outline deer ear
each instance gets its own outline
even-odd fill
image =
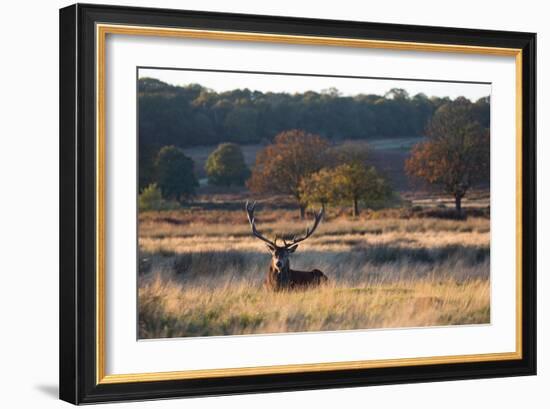
[[[298,248],[298,244],[297,244],[295,245],[294,245],[288,248],[288,252],[290,253],[294,253],[297,248]]]
[[[275,248],[271,245],[267,243],[266,242],[266,246],[267,248],[270,253],[274,253],[275,252]]]

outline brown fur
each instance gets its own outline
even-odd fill
[[[264,285],[266,289],[274,291],[307,289],[327,283],[328,279],[324,273],[317,269],[310,271],[291,270],[288,266],[279,273],[272,265],[269,270],[264,281]]]

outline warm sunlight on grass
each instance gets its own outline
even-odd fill
[[[292,267],[298,269],[320,269],[329,277],[330,283],[322,288],[303,291],[274,293],[264,289],[261,285],[271,259],[263,244],[252,237],[243,210],[228,210],[147,212],[140,215],[139,338],[149,338],[384,328],[490,323],[489,239],[489,219],[481,217],[472,217],[465,220],[450,220],[431,217],[402,217],[398,214],[381,214],[371,213],[355,219],[339,214],[330,214],[312,238],[303,243],[291,259]],[[292,234],[302,229],[306,223],[297,219],[294,211],[274,210],[260,213],[258,222],[265,233]]]
[[[460,282],[450,279],[440,280],[429,278],[413,281],[397,281],[390,283],[364,283],[348,287],[341,287],[334,283],[323,288],[296,292],[270,292],[247,282],[230,283],[214,288],[198,285],[185,285],[159,275],[139,288],[140,316],[140,338],[228,335],[262,333],[338,330],[488,323],[489,319],[489,280],[476,279]]]

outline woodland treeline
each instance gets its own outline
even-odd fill
[[[427,125],[437,109],[451,100],[447,97],[428,97],[424,94],[410,95],[403,89],[393,89],[384,95],[361,94],[354,96],[343,96],[334,88],[319,93],[312,91],[297,94],[264,92],[239,89],[218,93],[197,84],[182,86],[173,86],[152,78],[141,78],[138,83],[139,101],[139,126],[140,144],[146,156],[149,150],[158,150],[163,146],[172,145],[183,148],[200,145],[214,145],[224,142],[232,142],[240,144],[269,143],[280,132],[290,129],[302,129],[332,140],[366,139],[423,136]],[[484,128],[489,126],[489,101],[487,97],[474,102],[475,117]]]
[[[392,200],[392,189],[385,177],[367,163],[368,155],[348,140],[359,138],[422,135],[427,138],[413,147],[403,169],[410,177],[421,179],[454,197],[457,214],[462,215],[461,200],[474,185],[489,182],[490,134],[490,97],[473,102],[465,98],[428,98],[421,93],[411,98],[403,89],[393,89],[384,96],[366,95],[343,97],[334,89],[322,93],[308,92],[301,94],[265,93],[239,89],[219,94],[198,85],[174,87],[153,79],[143,79],[139,81],[140,91],[139,111],[140,137],[140,209],[162,209],[169,205],[170,200],[181,203],[191,199],[199,185],[194,168],[194,161],[184,153],[183,148],[196,143],[219,146],[209,156],[205,166],[209,184],[220,186],[245,186],[253,193],[284,194],[294,197],[302,218],[308,205],[352,204],[353,215],[358,216],[360,203],[370,206]],[[262,144],[251,170],[246,165],[240,144],[253,142]],[[290,128],[293,120],[302,128]],[[385,130],[372,133],[377,127]],[[362,134],[360,124],[366,127]]]

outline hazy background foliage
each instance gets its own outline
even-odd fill
[[[312,91],[297,94],[264,92],[238,89],[219,93],[196,84],[173,86],[152,78],[140,78],[138,84],[139,109],[140,189],[152,182],[151,165],[158,150],[163,146],[172,145],[182,148],[213,145],[226,142],[242,144],[265,144],[271,142],[278,133],[292,129],[299,129],[322,136],[332,141],[406,138],[424,136],[426,127],[437,109],[451,100],[449,98],[431,97],[421,94],[411,96],[403,89],[394,89],[383,95],[370,95],[342,96],[334,89],[319,93]],[[473,104],[476,120],[484,127],[488,127],[490,111],[488,98],[483,98]]]

